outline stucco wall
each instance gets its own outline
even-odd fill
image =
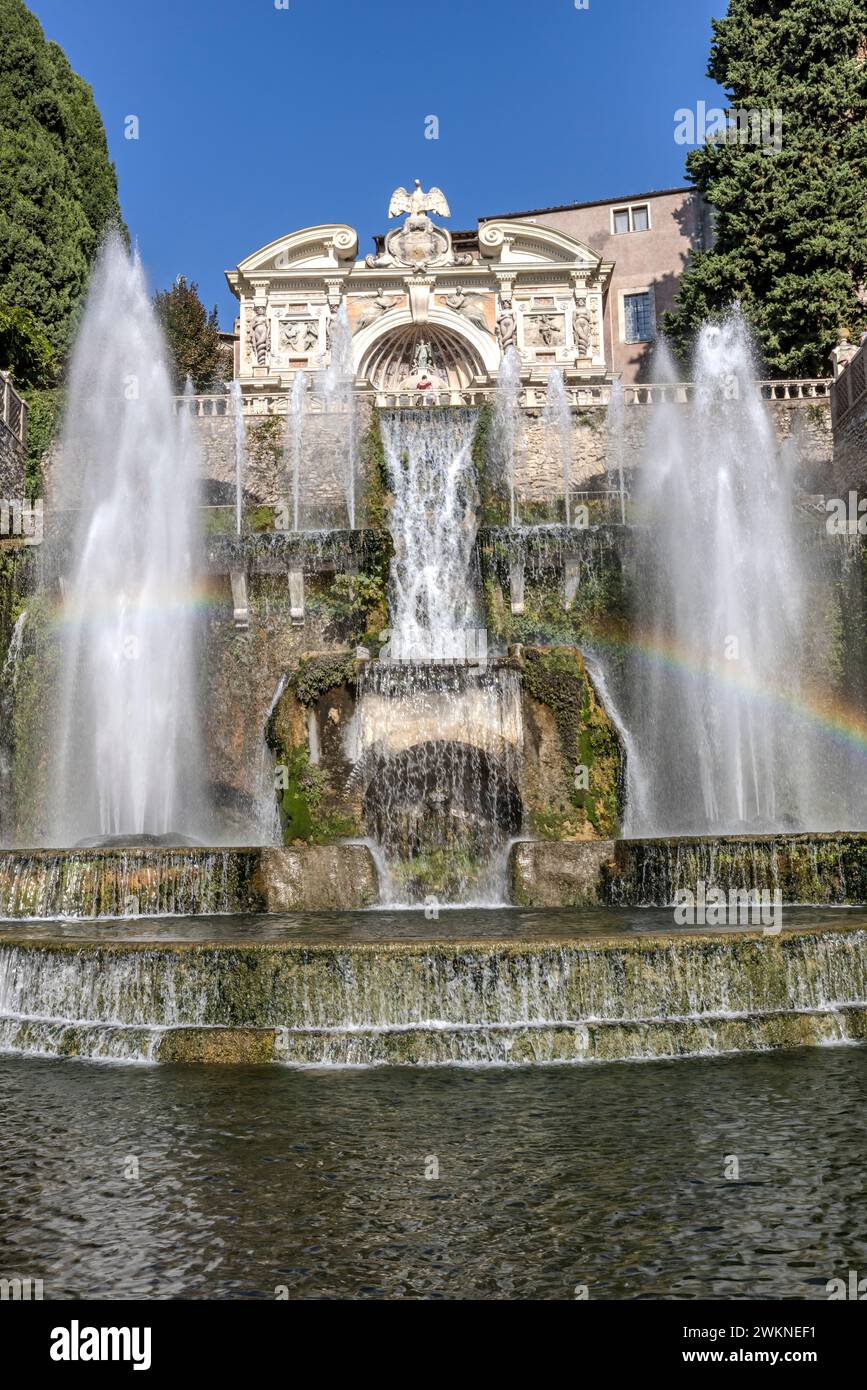
[[[664,313],[673,307],[681,276],[690,252],[709,245],[711,236],[708,208],[695,190],[683,189],[555,210],[513,214],[518,219],[555,227],[584,243],[614,265],[604,313],[606,359],[625,383],[649,379],[649,362],[652,344],[628,344],[623,341],[621,310],[623,292],[652,290],[658,326]],[[615,234],[612,229],[612,209],[638,203],[650,206],[650,230]]]

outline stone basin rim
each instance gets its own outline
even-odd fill
[[[585,952],[622,950],[639,951],[682,945],[689,948],[730,946],[734,944],[755,945],[810,940],[820,942],[867,933],[867,920],[850,923],[792,926],[774,935],[752,928],[709,932],[680,928],[669,931],[658,928],[639,933],[614,930],[605,935],[584,935],[522,939],[496,937],[442,938],[367,941],[300,939],[255,940],[251,939],[144,940],[130,941],[95,935],[91,937],[29,936],[24,932],[0,930],[0,949],[8,947],[72,953],[95,950],[114,953],[131,953],[286,954],[303,952],[321,957],[344,953],[422,956],[435,951],[445,954],[490,953],[511,956],[565,949]]]

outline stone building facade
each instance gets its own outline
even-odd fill
[[[449,207],[438,188],[425,193],[417,183],[413,193],[401,188],[393,193],[388,215],[405,219],[378,241],[376,253],[359,258],[357,232],[348,225],[327,225],[295,231],[246,257],[226,278],[240,305],[237,379],[251,402],[290,388],[301,371],[315,379],[330,368],[383,398],[409,397],[461,405],[475,390],[493,385],[507,349],[518,352],[522,379],[543,378],[556,366],[570,383],[611,381],[611,365],[606,354],[603,319],[612,266],[603,256],[559,228],[511,220],[489,220],[474,234],[453,235],[429,214],[448,217]]]
[[[506,214],[495,221],[513,220],[558,230],[594,250],[612,269],[605,296],[604,321],[606,359],[614,375],[625,383],[650,380],[652,344],[666,311],[673,309],[682,273],[691,254],[712,245],[711,210],[694,188],[679,188],[637,194],[617,199],[579,203]]]
[[[235,356],[237,376],[246,394],[259,395],[287,388],[300,370],[315,376],[330,366],[343,310],[351,343],[345,362],[359,386],[389,393],[414,390],[432,395],[491,385],[508,347],[515,347],[527,383],[559,366],[571,383],[618,379],[626,383],[649,380],[651,346],[665,311],[672,307],[689,253],[711,244],[710,212],[695,190],[678,189],[481,219],[476,229],[451,233],[430,215],[449,217],[448,204],[438,188],[425,193],[417,183],[413,193],[401,188],[393,193],[388,216],[407,217],[386,235],[375,238],[375,254],[359,258],[357,232],[346,224],[325,225],[292,232],[245,258],[226,277],[240,304]]]

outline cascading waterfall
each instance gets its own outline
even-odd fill
[[[151,306],[140,262],[129,258],[118,236],[107,240],[96,267],[72,361],[62,442],[60,488],[66,506],[75,510],[71,565],[64,589],[61,680],[57,757],[55,844],[73,844],[85,837],[182,834],[205,838],[208,827],[201,784],[195,668],[194,559],[197,542],[197,461],[185,409],[176,416],[165,346]]]
[[[465,659],[469,634],[478,628],[479,615],[471,571],[477,526],[477,498],[472,446],[477,420],[476,412],[456,410],[383,412],[380,420],[389,480],[394,499],[390,522],[394,543],[390,593],[391,631],[387,654],[394,660]]]
[[[360,744],[358,752],[366,786],[365,817],[390,868],[386,891],[393,901],[415,901],[430,894],[442,901],[503,902],[506,845],[521,827],[520,767],[523,732],[520,677],[516,671],[494,664],[375,662],[362,671],[358,687]]]
[[[571,526],[571,499],[572,418],[564,375],[559,368],[549,370],[544,417],[553,451],[559,454],[562,469],[565,525]]]
[[[741,940],[628,938],[598,942],[517,941],[507,950],[491,941],[310,945],[294,942],[172,943],[76,942],[74,950],[54,942],[0,940],[0,1050],[148,1061],[248,1060],[310,1065],[495,1063],[516,1064],[665,1057],[859,1040],[867,1018],[867,932],[845,929],[784,937],[770,955],[759,933]]]
[[[638,473],[638,501],[644,521],[638,537],[638,642],[626,665],[624,716],[632,735],[626,833],[632,836],[855,828],[867,822],[864,767],[826,731],[804,678],[805,640],[810,618],[808,557],[794,519],[794,484],[777,443],[771,421],[755,389],[756,369],[744,320],[736,311],[720,326],[705,326],[698,341],[694,370],[697,396],[690,407],[662,402],[655,407],[646,457]]]
[[[366,787],[366,815],[390,865],[393,891],[413,901],[428,893],[454,900],[472,896],[503,900],[501,848],[521,824],[517,769],[521,742],[520,687],[516,673],[488,664],[485,632],[480,626],[474,565],[477,521],[477,493],[472,448],[477,419],[475,411],[446,410],[384,412],[381,428],[390,488],[394,499],[390,522],[394,545],[390,592],[391,630],[380,660],[363,672],[359,687],[359,755]]]

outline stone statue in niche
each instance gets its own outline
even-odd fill
[[[325,323],[325,343],[327,351],[331,351],[332,347],[334,330],[336,325],[340,310],[340,305],[331,306],[331,311]]]
[[[258,367],[266,367],[271,344],[271,332],[265,308],[261,306],[256,306],[254,317],[249,329],[248,338],[251,353]]]
[[[452,294],[445,296],[445,304],[455,312],[462,315],[482,329],[488,331],[486,317],[480,300],[476,297],[472,298],[466,295],[462,288],[458,287]]]
[[[585,297],[576,298],[576,304],[573,314],[573,339],[577,357],[591,357],[592,323],[587,308],[587,301]]]
[[[426,340],[422,339],[416,347],[414,354],[412,365],[412,371],[424,375],[428,374],[432,365],[432,355],[431,346]]]
[[[501,296],[499,301],[496,328],[497,339],[503,355],[509,347],[517,347],[517,318],[512,305],[511,297]]]

